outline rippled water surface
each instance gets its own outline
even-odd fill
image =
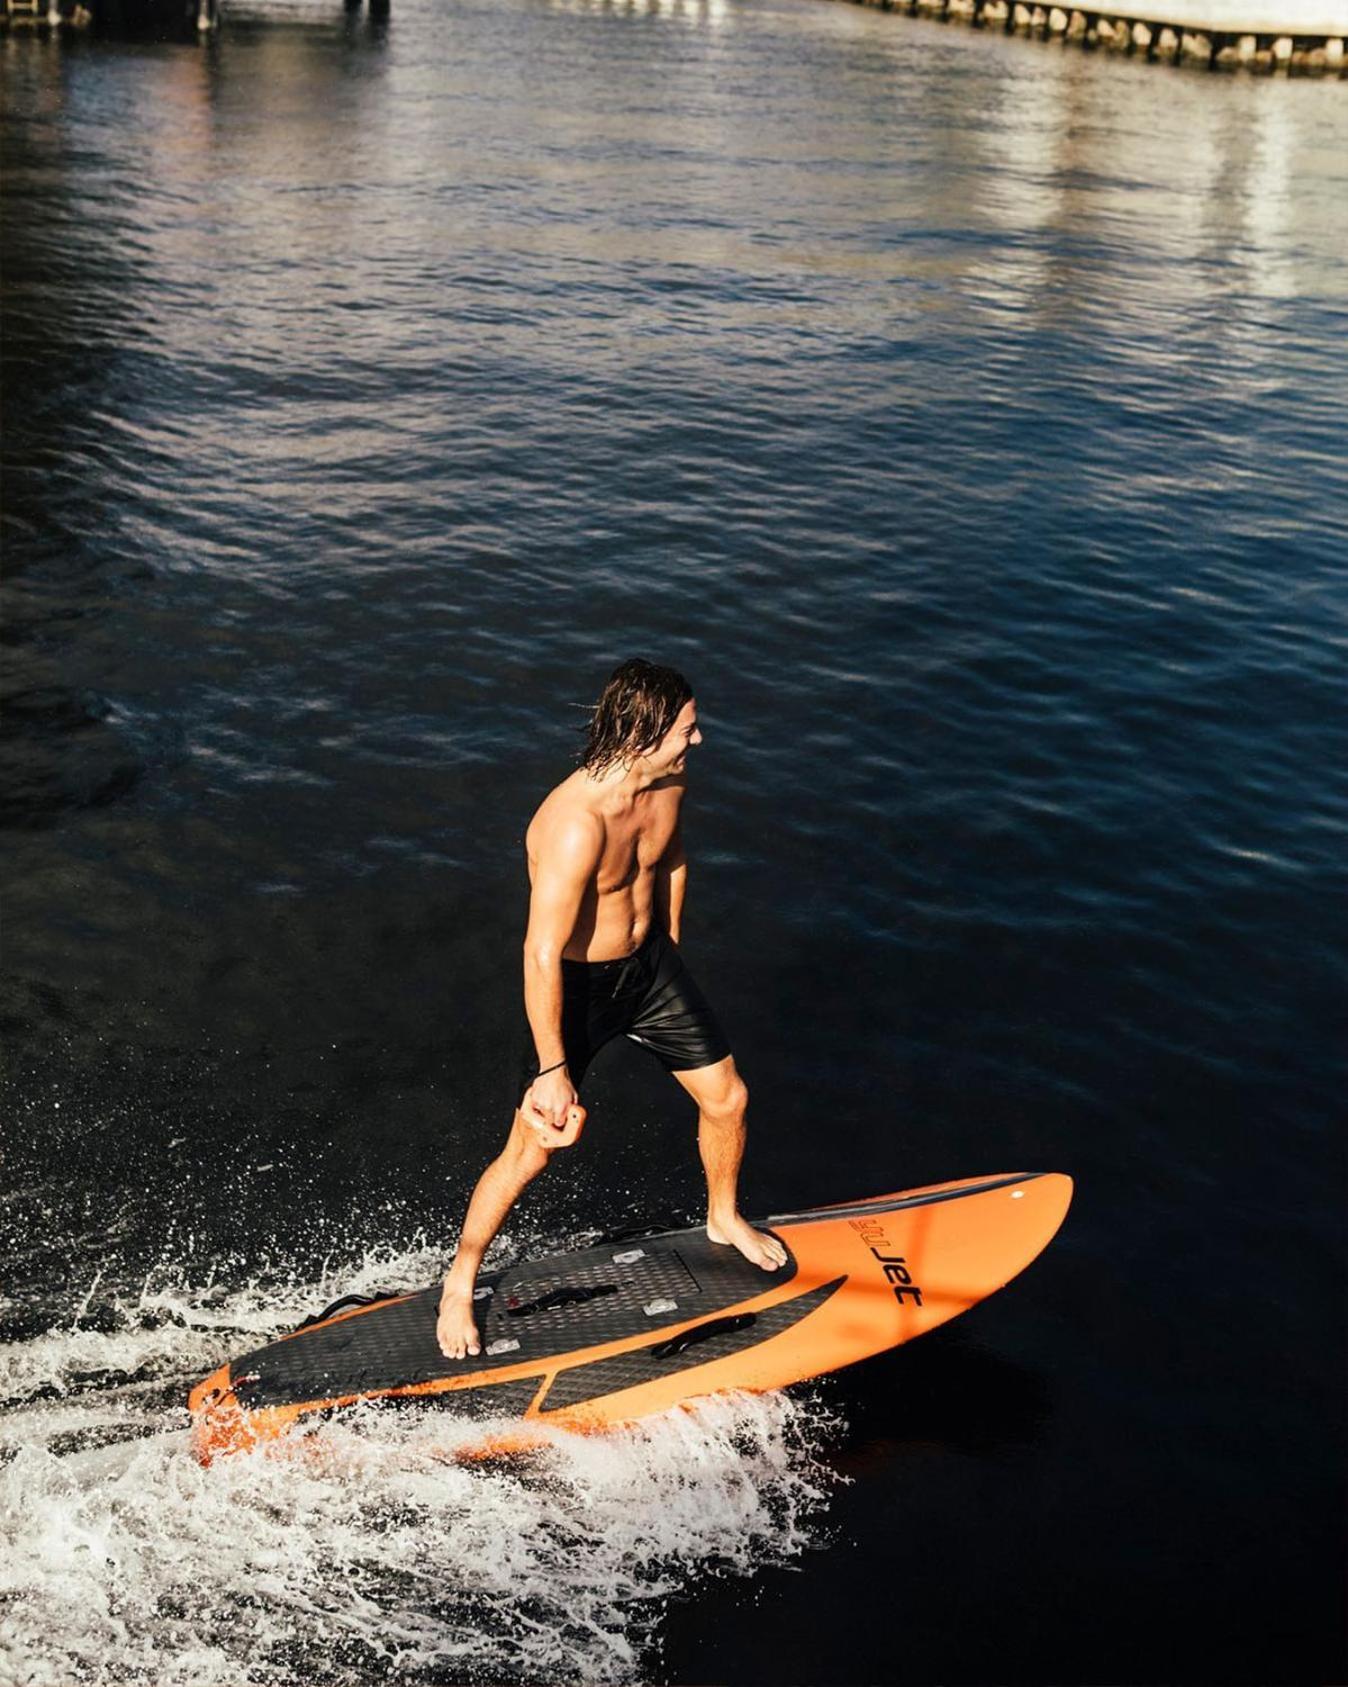
[[[3,36],[6,975],[5,1398],[0,1674],[28,1683],[1128,1681],[1307,1681],[1342,1677],[1341,1167],[1343,934],[1348,107],[1341,85],[1186,74],[811,0],[641,4],[396,0],[387,25],[308,1],[244,10],[207,44]],[[946,1331],[790,1400],[730,1401],[512,1468],[465,1470],[446,1457],[442,1427],[374,1417],[334,1427],[323,1461],[196,1467],[184,1453],[185,1388],[220,1359],[348,1286],[430,1280],[506,1118],[516,1054],[523,828],[611,665],[640,651],[692,675],[707,739],[692,768],[688,956],[728,1028],[753,1095],[747,1206],[760,1212],[1021,1166],[1073,1172],[1078,1198],[1061,1238],[1021,1283]],[[697,1214],[698,1176],[682,1094],[629,1048],[596,1069],[585,1145],[534,1188],[501,1245],[511,1253]]]

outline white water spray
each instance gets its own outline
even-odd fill
[[[303,1448],[223,1458],[205,1470],[189,1454],[183,1403],[187,1387],[229,1353],[290,1326],[332,1293],[431,1280],[438,1256],[415,1249],[315,1283],[212,1291],[158,1283],[104,1302],[100,1330],[74,1326],[11,1344],[0,1361],[0,1392],[10,1404],[0,1432],[0,1680],[25,1687],[66,1687],[73,1681],[154,1687],[286,1687],[324,1682],[629,1682],[648,1673],[663,1600],[705,1573],[749,1574],[794,1557],[809,1543],[833,1478],[816,1454],[835,1424],[819,1405],[778,1396],[722,1396],[601,1437],[552,1434],[546,1449],[511,1463],[458,1464],[454,1446],[482,1439],[483,1425],[455,1427],[447,1416],[365,1407],[337,1417]]]

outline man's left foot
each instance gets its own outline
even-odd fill
[[[737,1215],[723,1224],[708,1220],[706,1228],[709,1239],[715,1243],[734,1246],[752,1263],[768,1271],[777,1270],[787,1262],[787,1251],[775,1237],[758,1231],[742,1218]]]

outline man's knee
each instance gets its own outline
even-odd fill
[[[733,1122],[742,1118],[747,1110],[748,1102],[748,1086],[733,1067],[713,1088],[705,1092],[701,1100],[701,1113],[717,1122]]]
[[[539,1173],[548,1164],[550,1153],[537,1134],[526,1121],[522,1111],[516,1111],[503,1155],[521,1175],[531,1178]]]

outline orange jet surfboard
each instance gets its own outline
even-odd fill
[[[204,1463],[220,1452],[248,1449],[361,1400],[383,1400],[437,1407],[466,1418],[490,1419],[482,1451],[506,1451],[531,1445],[544,1425],[588,1431],[620,1424],[720,1390],[764,1391],[818,1376],[904,1343],[966,1311],[1020,1273],[1052,1240],[1069,1206],[1073,1183],[1065,1174],[1017,1173],[974,1178],[777,1216],[761,1221],[789,1250],[786,1265],[768,1273],[696,1229],[617,1241],[481,1274],[475,1308],[484,1351],[458,1362],[441,1356],[434,1335],[440,1287],[332,1309],[301,1328],[220,1368],[191,1391],[193,1448]]]

